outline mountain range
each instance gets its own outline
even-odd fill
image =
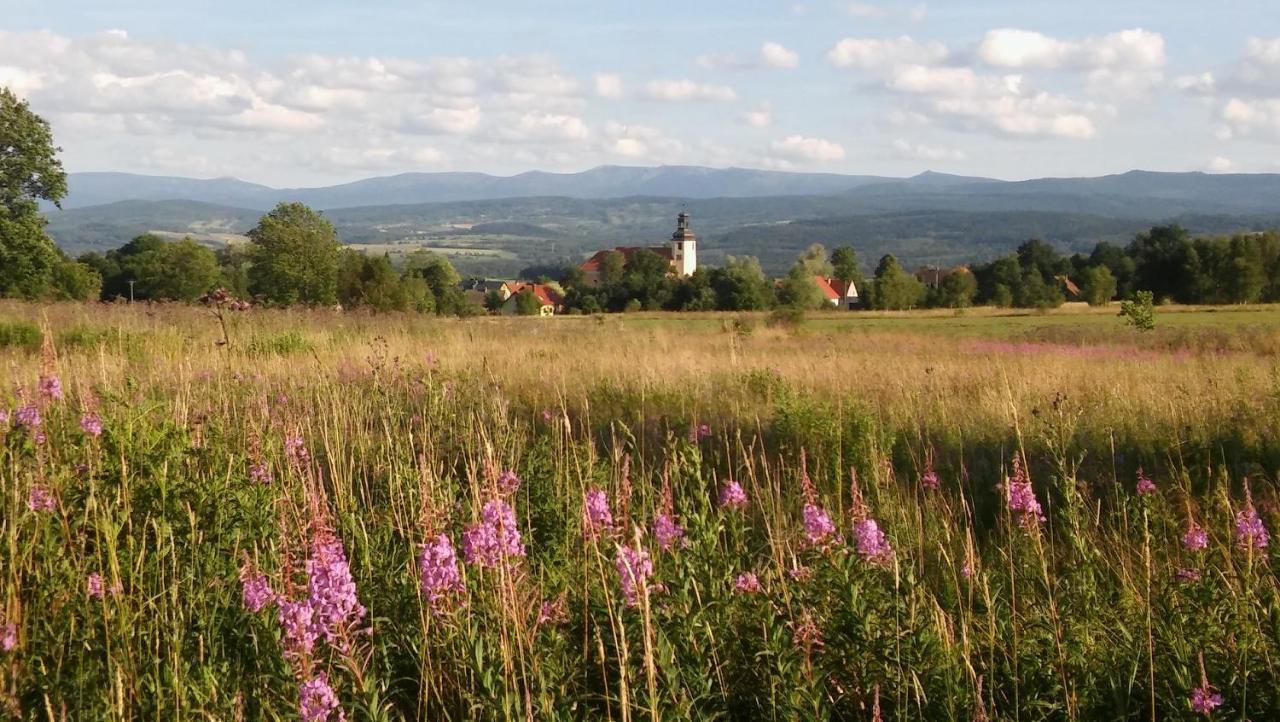
[[[326,212],[345,242],[396,255],[422,246],[451,254],[459,266],[474,272],[513,272],[524,265],[571,260],[597,247],[663,240],[680,210],[692,212],[706,259],[751,253],[776,270],[811,242],[852,244],[871,260],[880,252],[895,252],[912,262],[946,263],[990,257],[1033,235],[1072,251],[1088,247],[1098,240],[1122,241],[1155,223],[1178,221],[1201,233],[1224,233],[1280,226],[1280,175],[1133,172],[1092,178],[1049,178],[1013,182],[930,172],[907,178],[675,166],[652,168],[605,166],[578,173],[531,172],[505,177],[474,173],[409,173],[325,187],[278,189],[230,178],[200,179],[109,173],[72,173],[62,211],[49,207],[50,233],[67,252],[108,249],[146,231],[193,236],[212,245],[231,242],[252,227],[262,212],[283,201],[299,201]]]

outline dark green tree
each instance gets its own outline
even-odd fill
[[[33,112],[7,88],[0,88],[0,296],[37,297],[49,292],[54,268],[61,260],[55,245],[45,232],[45,221],[39,210],[38,201],[44,200],[58,205],[66,193],[66,177],[57,155],[60,149],[54,146],[49,124]]]
[[[966,269],[954,269],[942,278],[936,290],[936,305],[948,308],[966,308],[972,305],[978,289],[977,282],[972,272]]]
[[[778,290],[778,304],[788,308],[798,310],[808,310],[821,309],[827,306],[826,298],[816,283],[809,267],[801,260],[794,265],[783,280]]]
[[[514,307],[516,315],[527,316],[540,316],[542,305],[532,290],[526,288],[516,295],[514,299]]]
[[[1080,275],[1081,282],[1080,286],[1084,298],[1090,306],[1102,306],[1107,304],[1115,297],[1117,290],[1117,283],[1108,266],[1103,265],[1086,268]]]
[[[915,276],[905,271],[900,265],[895,256],[887,254],[880,259],[875,274],[874,308],[885,310],[900,310],[914,308],[924,299],[924,286]]]
[[[249,270],[251,291],[273,305],[331,305],[338,301],[339,242],[333,225],[318,213],[300,203],[282,203],[261,218],[258,225],[247,234],[253,243],[252,266]]]
[[[844,283],[852,283],[860,292],[864,285],[864,279],[856,252],[852,247],[844,246],[835,249],[831,254],[831,264],[833,268],[832,277]]]
[[[63,258],[52,270],[52,286],[53,296],[60,300],[87,301],[99,299],[102,283],[102,277],[96,269],[88,264]]]

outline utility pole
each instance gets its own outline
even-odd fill
[[[134,302],[134,288],[135,280],[129,280],[130,295],[129,299],[131,304]]]

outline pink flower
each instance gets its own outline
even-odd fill
[[[1195,522],[1191,521],[1182,537],[1182,544],[1187,551],[1199,551],[1208,547],[1208,536],[1206,531]]]
[[[335,720],[343,722],[346,718],[336,694],[327,681],[327,675],[322,672],[299,686],[299,711],[300,719],[304,722],[331,722]]]
[[[345,630],[362,620],[367,610],[358,602],[356,585],[352,576],[342,542],[334,537],[322,535],[312,542],[311,553],[305,564],[308,580],[308,602],[314,613],[314,622],[327,641],[332,642]]]
[[[497,482],[498,492],[505,495],[513,494],[520,486],[522,482],[518,475],[513,470],[507,470],[498,475]]]
[[[721,490],[719,497],[719,506],[723,508],[738,510],[745,509],[748,503],[748,499],[742,487],[737,481],[730,480],[725,482]]]
[[[557,625],[562,624],[568,621],[568,614],[566,606],[566,600],[563,594],[551,600],[546,600],[542,602],[536,622],[536,626],[542,626],[548,624]]]
[[[269,466],[262,462],[257,462],[250,465],[249,470],[249,476],[251,481],[258,484],[270,484],[273,480],[273,474]]]
[[[868,518],[855,525],[856,546],[858,554],[865,561],[872,563],[886,563],[893,559],[893,550],[883,531],[879,529],[877,522],[873,519]]]
[[[279,599],[277,618],[283,630],[283,639],[286,656],[295,657],[310,654],[319,635],[319,631],[315,623],[315,613],[309,601],[305,599],[295,601]]]
[[[463,532],[462,545],[464,558],[467,563],[488,567],[495,567],[505,562],[513,563],[516,558],[525,556],[525,551],[517,524],[515,512],[505,501],[494,499],[485,504],[483,508],[481,521],[470,526]]]
[[[309,461],[310,457],[309,453],[302,438],[298,436],[290,436],[285,439],[284,446],[287,457],[296,464],[302,465]]]
[[[87,435],[95,438],[100,437],[103,432],[103,424],[101,419],[96,413],[88,412],[81,416],[80,422],[80,426],[83,432]]]
[[[28,508],[32,511],[37,511],[50,512],[55,510],[57,506],[56,500],[48,488],[39,484],[31,486],[28,497]]]
[[[259,612],[277,598],[272,589],[266,576],[260,573],[256,574],[251,573],[248,568],[241,570],[242,600],[246,609],[253,613]]]
[[[816,504],[806,503],[803,508],[803,517],[806,540],[810,545],[815,546],[823,543],[835,534],[836,529],[827,512]]]
[[[1269,536],[1264,524],[1257,512],[1251,504],[1236,514],[1235,519],[1237,544],[1243,550],[1253,549],[1258,550],[1265,549],[1269,544]]]
[[[1223,702],[1223,697],[1211,686],[1205,683],[1200,687],[1193,689],[1191,697],[1191,706],[1193,711],[1206,716],[1210,716],[1215,708],[1219,707]]]
[[[114,596],[118,594],[122,591],[122,586],[117,582],[106,588],[102,575],[97,572],[93,572],[87,577],[86,586],[88,597],[96,599],[103,599],[106,595]]]
[[[677,523],[672,515],[664,513],[657,516],[653,525],[654,536],[662,550],[667,551],[683,543],[684,529]]]
[[[1028,530],[1037,530],[1039,524],[1044,522],[1045,518],[1040,505],[1034,494],[1034,490],[1021,465],[1020,461],[1015,456],[1014,463],[1014,475],[1006,480],[1005,487],[1007,506],[1019,525]]]
[[[627,546],[619,546],[615,559],[615,567],[619,575],[620,583],[627,606],[635,606],[639,601],[641,593],[653,571],[653,566],[647,551],[642,548]]]
[[[38,387],[40,395],[53,400],[63,400],[64,394],[60,380],[57,376],[52,374],[46,375],[39,376]]]
[[[752,572],[745,572],[737,576],[734,585],[734,592],[742,594],[751,594],[761,592],[761,585],[756,574]]]
[[[600,534],[611,532],[613,527],[613,521],[606,492],[598,488],[590,488],[584,496],[583,516],[584,530],[584,536],[589,539],[596,539]]]
[[[937,490],[940,485],[940,480],[930,461],[926,466],[925,471],[922,473],[920,481],[922,487],[929,490]]]
[[[420,582],[423,593],[433,612],[440,611],[448,598],[466,591],[453,545],[446,534],[440,534],[436,539],[428,541],[423,547],[419,559]]]
[[[1149,477],[1148,478],[1140,467],[1137,472],[1137,476],[1136,493],[1140,496],[1145,496],[1156,491],[1156,485]]]
[[[9,652],[16,648],[17,644],[17,628],[15,624],[11,622],[0,626],[0,651]]]

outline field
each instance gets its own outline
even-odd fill
[[[1280,558],[1265,534],[1280,522],[1275,475],[1280,466],[1280,310],[1268,307],[1159,309],[1155,332],[1129,330],[1111,309],[1016,314],[989,311],[815,315],[799,325],[752,315],[667,315],[461,320],[254,309],[217,318],[194,306],[0,304],[0,364],[12,377],[0,390],[0,707],[19,719],[383,719],[1170,720],[1202,717],[1263,720],[1280,718]]]

